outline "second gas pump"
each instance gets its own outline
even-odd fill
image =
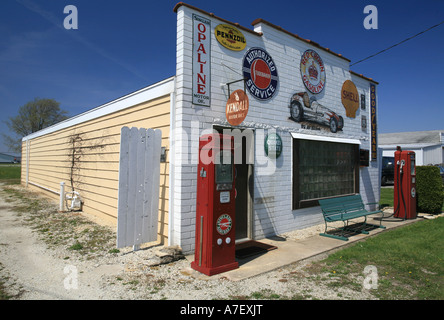
[[[235,260],[235,187],[234,154],[234,140],[232,136],[214,133],[202,136],[199,141],[199,159],[197,176],[195,250],[194,260],[191,264],[192,268],[207,275],[212,275],[238,268],[238,264]]]
[[[416,175],[415,156],[415,152],[411,151],[403,151],[399,146],[395,154],[394,190],[394,217],[405,219],[414,219],[417,217],[416,206]]]

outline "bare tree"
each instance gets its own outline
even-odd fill
[[[67,119],[67,111],[61,110],[60,107],[60,103],[52,99],[43,99],[35,98],[34,100],[27,103],[19,108],[17,116],[8,118],[10,119],[4,121],[10,130],[16,135],[13,136],[2,134],[6,146],[13,152],[21,152],[21,138],[55,124],[66,119]]]

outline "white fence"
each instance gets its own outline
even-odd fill
[[[117,239],[117,248],[122,248],[128,246],[133,246],[136,250],[140,244],[157,240],[159,195],[160,176],[161,130],[130,128],[124,126],[121,130],[120,160],[119,169],[118,210]]]

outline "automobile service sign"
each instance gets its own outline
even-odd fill
[[[193,79],[192,77],[193,85],[192,98],[193,104],[206,106],[210,107],[210,88],[211,78],[210,71],[211,55],[210,57],[211,49],[211,27],[210,20],[193,14],[193,62],[192,66],[193,70]]]
[[[246,45],[246,40],[243,34],[236,28],[230,25],[226,24],[219,24],[215,29],[215,35],[218,42],[226,48],[235,51],[241,51],[245,49]]]
[[[249,109],[249,102],[248,97],[243,90],[237,90],[232,93],[227,101],[226,106],[226,116],[227,120],[231,125],[236,126],[242,123],[246,117]]]
[[[216,224],[216,228],[218,233],[222,235],[226,235],[227,234],[231,231],[232,225],[232,219],[230,215],[226,214],[223,214],[217,219]]]
[[[256,98],[260,100],[267,100],[273,97],[277,89],[279,79],[276,66],[271,56],[263,49],[257,47],[253,47],[246,52],[243,61],[243,75],[246,80],[246,85],[250,93]]]
[[[326,80],[325,66],[322,59],[316,51],[310,49],[305,51],[301,58],[300,66],[301,76],[304,84],[308,90],[312,93],[316,94],[320,93],[324,89]]]

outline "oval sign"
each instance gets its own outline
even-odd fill
[[[231,216],[227,214],[223,214],[217,219],[216,226],[217,232],[222,235],[226,235],[227,234],[231,231],[232,225],[232,220]]]
[[[236,126],[242,123],[246,117],[249,109],[249,102],[248,97],[243,90],[237,90],[232,93],[227,101],[226,108],[226,116],[227,120],[231,125]]]
[[[215,29],[215,34],[216,38],[220,44],[229,49],[235,51],[241,51],[245,49],[246,45],[246,40],[243,34],[236,28],[230,25],[226,24],[219,24]]]
[[[304,84],[311,93],[318,94],[324,89],[326,80],[325,66],[321,58],[317,52],[310,49],[305,51],[301,58],[300,67],[301,76]]]
[[[274,158],[276,159],[281,155],[283,147],[282,139],[281,138],[277,133],[271,133],[266,137],[264,146],[266,155],[270,158]]]
[[[355,118],[356,116],[356,111],[358,110],[359,106],[359,98],[357,89],[355,85],[352,81],[348,80],[346,80],[343,84],[341,92],[341,100],[343,105],[346,110],[346,116],[348,117]]]
[[[260,100],[268,100],[274,95],[277,89],[279,79],[276,66],[271,56],[264,49],[253,47],[248,50],[245,55],[243,61],[243,75],[246,80],[246,84],[249,91],[254,97]]]

